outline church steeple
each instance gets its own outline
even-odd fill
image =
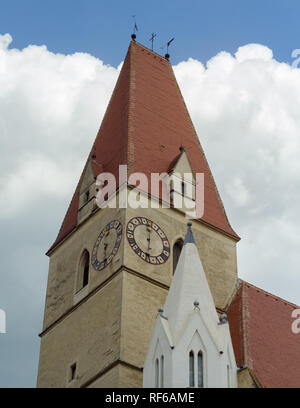
[[[202,221],[237,240],[239,239],[229,223],[205,156],[177,83],[172,67],[169,61],[135,41],[131,41],[124,63],[100,128],[88,159],[92,164],[95,178],[101,172],[110,172],[118,179],[118,164],[128,164],[128,175],[134,172],[144,172],[150,181],[150,174],[168,172],[171,164],[178,155],[178,148],[183,145],[188,155],[194,173],[204,173],[204,184],[205,206]],[[76,228],[78,222],[77,215],[79,204],[79,193],[82,180],[82,176],[75,192],[53,248],[72,231]]]
[[[183,329],[189,319],[193,313],[193,305],[196,300],[203,319],[212,332],[216,332],[217,324],[219,320],[211,293],[197,248],[193,235],[191,227],[191,223],[189,223],[182,250],[167,298],[164,307],[164,313],[168,318],[169,323],[175,345],[180,338]]]
[[[237,369],[227,320],[225,315],[219,319],[196,245],[190,222],[188,228],[183,247],[164,307],[157,316],[156,323],[145,362],[144,373],[144,387],[155,387],[155,377],[159,375],[158,387],[237,387]],[[161,365],[163,360],[163,372]]]

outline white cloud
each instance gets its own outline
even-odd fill
[[[48,196],[61,197],[63,193],[70,197],[87,154],[91,146],[118,74],[118,69],[104,64],[98,59],[88,54],[78,53],[71,55],[52,54],[45,46],[31,45],[22,50],[8,48],[13,39],[7,34],[0,37],[0,141],[1,147],[0,156],[1,162],[0,185],[1,189],[0,202],[0,219],[11,217],[27,211],[29,207]]]

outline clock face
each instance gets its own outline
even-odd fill
[[[100,233],[95,243],[92,253],[92,265],[95,270],[100,271],[106,267],[110,263],[117,252],[119,248],[121,242],[122,236],[122,226],[120,222],[115,220],[107,224]]]
[[[166,262],[170,255],[170,247],[168,239],[166,235],[158,225],[152,221],[144,217],[134,217],[127,223],[126,233],[129,244],[134,252],[144,261],[154,265],[160,265]]]

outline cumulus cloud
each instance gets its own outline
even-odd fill
[[[0,203],[0,218],[13,217],[21,212],[25,213],[32,204],[37,204],[38,200],[49,197],[60,198],[71,194],[102,117],[118,74],[118,69],[104,64],[98,59],[88,54],[78,53],[71,55],[52,54],[45,46],[29,46],[22,50],[8,48],[13,40],[10,35],[0,36],[0,124],[1,162],[0,185],[1,190]]]
[[[192,59],[179,63],[174,69],[185,98],[197,131],[210,163],[229,217],[232,224],[242,238],[238,248],[239,273],[242,277],[268,290],[299,303],[299,281],[296,274],[300,267],[299,234],[300,217],[298,209],[300,198],[300,120],[299,110],[300,94],[300,70],[275,60],[270,49],[260,44],[249,44],[238,49],[234,56],[223,51],[207,62],[205,66],[200,62]]]
[[[43,254],[54,238],[106,108],[121,66],[115,68],[88,54],[78,53],[71,55],[54,54],[44,46],[31,45],[21,50],[13,49],[11,35],[0,35],[0,219],[2,227],[2,268],[10,272],[1,279],[1,288],[0,307],[8,312],[8,332],[21,339],[32,364],[36,365],[38,353],[38,341],[33,342],[32,333],[40,331],[47,273],[47,260]],[[239,48],[233,56],[224,50],[204,64],[191,58],[176,65],[174,70],[195,126],[211,167],[231,223],[242,239],[238,246],[238,258],[239,276],[300,305],[298,271],[300,267],[299,203],[300,195],[300,143],[299,139],[300,123],[300,70],[275,60],[271,49],[259,44],[249,44]],[[27,371],[17,368],[5,385],[34,385],[35,378],[29,379]],[[12,371],[8,352],[3,361],[3,370]],[[23,311],[25,304],[28,318],[22,332],[19,322],[24,320]],[[20,349],[16,343],[13,354]],[[12,288],[18,300],[11,296]],[[29,360],[23,356],[25,367]]]

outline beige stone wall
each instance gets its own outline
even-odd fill
[[[93,247],[101,230],[112,220],[119,220],[124,227],[125,210],[111,209],[99,210],[91,217],[78,227],[76,231],[61,244],[50,256],[50,260],[47,291],[44,321],[43,329],[44,330],[66,312],[71,309],[76,301],[75,293],[76,289],[77,273],[80,260],[83,250],[87,249],[91,255]],[[90,292],[105,281],[116,271],[120,268],[123,262],[124,234],[123,235],[120,248],[110,264],[103,271],[97,271],[90,267],[90,275],[89,279],[88,292]]]
[[[144,362],[150,341],[151,336],[153,331],[158,308],[164,304],[167,293],[167,289],[161,287],[131,273],[123,272],[123,279],[122,315],[121,330],[121,360],[140,368],[144,367]]]
[[[85,383],[118,359],[120,355],[121,319],[122,275],[118,274],[114,279],[92,296],[87,299],[60,322],[43,335],[41,343],[38,382],[38,387],[62,387],[71,386],[78,387]],[[70,365],[77,362],[77,379],[70,384],[67,377]]]
[[[142,371],[138,370],[123,363],[119,363],[106,372],[99,378],[98,378],[87,387],[89,388],[142,388]]]
[[[129,367],[125,365],[121,365],[120,367],[119,386],[121,388],[142,388],[142,371],[137,370]]]
[[[120,366],[121,365],[117,364],[102,375],[86,387],[89,388],[118,388],[119,386],[120,370]]]
[[[246,368],[238,372],[238,387],[241,388],[257,388],[258,386],[258,385],[252,376],[249,370],[249,369]]]

